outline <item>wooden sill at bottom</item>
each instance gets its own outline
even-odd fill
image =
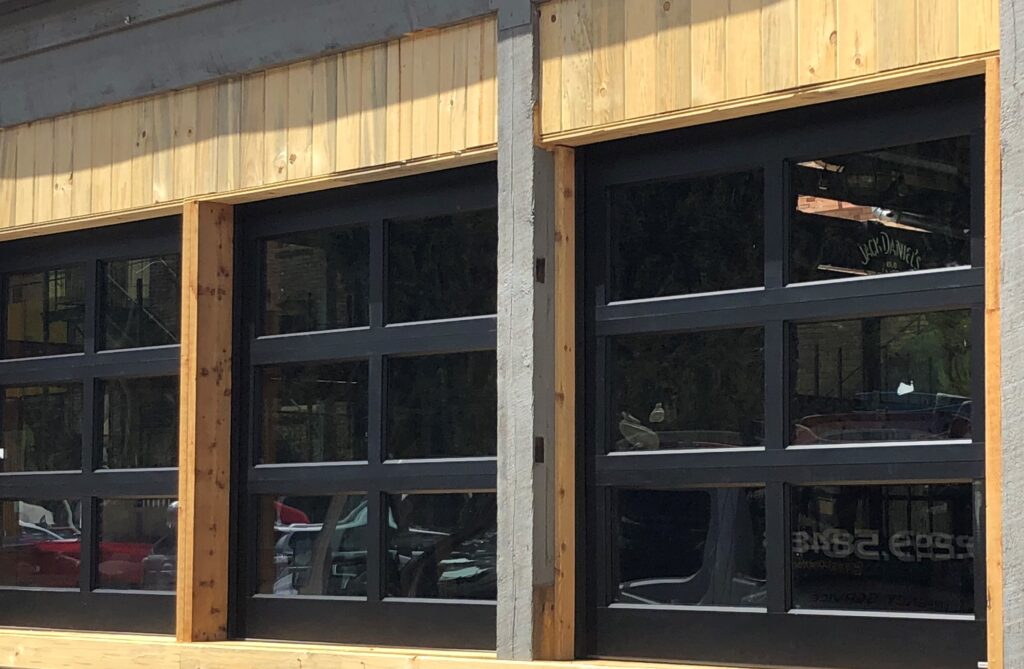
[[[246,640],[198,643],[176,643],[174,637],[108,633],[88,633],[0,628],[0,666],[10,669],[113,669],[130,668],[153,669],[279,669],[286,666],[302,669],[581,669],[712,669],[708,666],[602,661],[552,662],[548,661],[518,662],[497,660],[493,653],[345,646],[283,642],[250,641]]]

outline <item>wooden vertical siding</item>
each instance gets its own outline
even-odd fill
[[[194,198],[214,196],[387,165],[451,155],[493,146],[496,141],[496,25],[493,16],[447,28],[412,34],[398,40],[114,106],[0,129],[0,228],[31,225],[138,209]]]
[[[552,0],[541,6],[542,104],[540,119],[542,136],[551,143],[586,130],[647,118],[790,90],[843,81],[894,70],[998,51],[998,0]]]

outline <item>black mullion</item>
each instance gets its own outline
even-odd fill
[[[84,294],[85,309],[84,316],[84,351],[87,356],[93,354],[100,348],[99,341],[103,329],[99,322],[101,309],[99,304],[100,298],[100,276],[104,263],[91,259],[86,262]]]
[[[83,475],[91,485],[96,470],[100,463],[100,449],[96,446],[101,440],[100,431],[103,425],[101,401],[103,394],[99,388],[101,382],[93,376],[87,376],[82,380],[83,388],[83,405],[81,425],[82,441],[82,469]]]
[[[971,310],[969,337],[970,337],[971,392],[972,396],[971,435],[972,439],[977,442],[985,442],[985,408],[986,388],[985,359],[985,309],[979,306]]]
[[[8,346],[7,326],[9,301],[10,296],[9,289],[9,273],[0,274],[0,361],[5,360]]]
[[[765,490],[766,518],[766,566],[768,601],[768,611],[775,614],[787,612],[790,606],[789,556],[790,538],[788,511],[787,486],[782,482],[774,481],[768,483]]]
[[[79,577],[79,587],[83,593],[89,593],[95,589],[96,577],[98,570],[98,533],[100,529],[98,505],[98,498],[91,496],[86,496],[81,499],[82,510],[81,515],[81,533],[79,541],[80,548]]]
[[[384,563],[387,558],[386,543],[386,535],[387,525],[386,520],[388,507],[385,501],[385,493],[380,488],[374,487],[366,492],[368,505],[366,542],[367,555],[366,559],[367,579],[367,602],[372,606],[378,606],[386,594],[385,589],[384,574],[386,573]]]
[[[985,136],[983,127],[977,127],[970,136],[970,264],[975,267],[982,267],[985,263],[985,248],[984,233],[986,225],[985,216],[985,197],[998,197],[998,194],[987,193],[985,174]]]
[[[984,621],[987,617],[987,605],[988,601],[987,592],[987,551],[985,517],[985,480],[981,479],[972,483],[972,498],[974,506],[972,510],[972,516],[975,540],[974,557],[974,614],[977,619]]]
[[[764,365],[764,444],[767,449],[784,449],[789,444],[788,423],[786,417],[788,401],[788,370],[786,326],[783,321],[768,321],[764,327],[764,343],[763,347]]]
[[[379,476],[387,455],[386,445],[387,433],[387,359],[379,354],[371,357],[369,361],[368,414],[369,421],[367,439],[367,457],[371,476]]]
[[[373,221],[369,228],[369,269],[370,273],[369,280],[369,324],[371,329],[383,327],[386,319],[386,293],[388,262],[387,241],[387,221]]]
[[[785,284],[787,273],[787,214],[785,207],[788,184],[787,172],[782,161],[770,160],[764,169],[764,282],[766,288],[782,288]]]

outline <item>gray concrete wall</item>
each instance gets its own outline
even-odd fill
[[[499,0],[53,0],[27,3],[23,0],[0,0],[0,127],[112,103],[307,58],[324,53],[387,40],[415,30],[458,22],[493,11]]]
[[[1002,484],[1004,591],[1004,623],[1005,649],[1003,666],[1009,669],[1024,667],[1024,570],[1019,568],[1024,561],[1024,506],[1020,502],[1024,497],[1024,423],[1019,418],[1024,412],[1024,0],[1001,0],[1001,126],[1002,162],[1002,289],[1001,293],[1003,406],[1002,417],[1003,480]]]

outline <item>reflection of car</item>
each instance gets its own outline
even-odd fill
[[[807,415],[797,420],[794,444],[857,443],[887,441],[915,441],[933,439],[970,439],[972,406],[970,398],[942,393],[910,393],[873,392],[857,394],[849,410]]]
[[[329,570],[322,587],[312,594],[341,595],[353,595],[360,596],[365,594],[366,548],[365,531],[368,514],[368,507],[365,500],[338,522],[330,546],[324,548],[330,553]],[[274,588],[275,594],[305,594],[313,579],[315,545],[324,525],[317,523],[294,523],[275,526],[275,533],[278,537],[275,543],[276,578]]]

